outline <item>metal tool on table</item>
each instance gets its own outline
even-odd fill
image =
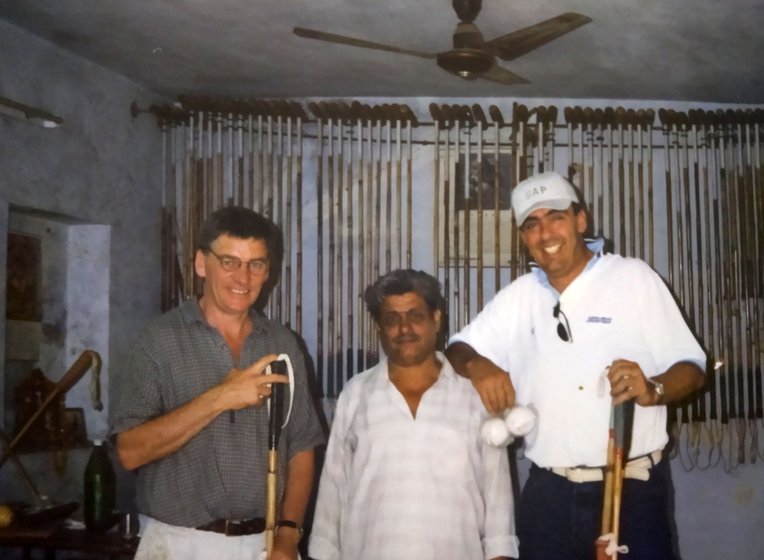
[[[75,511],[79,505],[76,501],[64,504],[54,504],[48,496],[40,493],[29,473],[15,453],[11,451],[8,456],[16,468],[33,499],[33,503],[31,506],[15,512],[15,516],[22,524],[29,525],[42,524],[57,519],[63,518]],[[0,427],[0,438],[7,447],[10,443],[10,439],[7,433]]]
[[[0,468],[9,459],[12,452],[20,442],[31,427],[41,416],[56,400],[60,395],[64,394],[76,384],[89,369],[93,368],[96,378],[100,373],[101,360],[100,356],[97,352],[90,350],[85,350],[75,362],[56,384],[54,388],[47,396],[44,401],[40,406],[18,431],[14,438],[7,445],[2,455],[0,455]]]
[[[79,505],[75,502],[59,505],[53,504],[48,496],[41,494],[23,464],[18,458],[14,452],[29,430],[53,403],[75,385],[89,369],[93,369],[95,379],[100,373],[101,359],[97,352],[86,349],[56,384],[52,391],[50,391],[43,402],[27,421],[22,425],[12,440],[5,431],[0,428],[0,438],[4,442],[5,448],[0,456],[0,468],[4,465],[7,460],[12,460],[34,500],[32,507],[19,512],[18,517],[23,522],[33,524],[42,523],[67,516],[75,510]]]

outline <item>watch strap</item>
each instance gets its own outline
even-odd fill
[[[287,527],[295,529],[298,531],[300,537],[304,536],[303,535],[303,530],[302,525],[292,520],[286,519],[280,519],[276,524],[277,528],[283,527]]]
[[[665,389],[663,383],[654,378],[648,378],[648,382],[652,385],[658,398],[656,404],[662,404],[665,396]]]

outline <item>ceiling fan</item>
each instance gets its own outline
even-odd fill
[[[507,85],[530,83],[526,79],[498,65],[495,58],[510,61],[528,53],[591,21],[589,17],[571,12],[562,14],[528,27],[485,41],[474,22],[481,9],[482,0],[452,0],[453,7],[460,20],[453,35],[453,49],[438,53],[427,53],[316,30],[299,27],[293,29],[294,33],[300,37],[430,59],[435,58],[439,66],[449,72],[466,80],[483,79]]]

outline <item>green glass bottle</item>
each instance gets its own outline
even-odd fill
[[[105,533],[115,524],[116,480],[115,472],[106,448],[101,440],[94,440],[94,446],[86,467],[84,475],[84,517],[87,530],[96,533]]]

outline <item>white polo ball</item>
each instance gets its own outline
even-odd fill
[[[484,442],[495,447],[503,447],[509,445],[514,439],[510,433],[504,420],[500,417],[489,417],[483,421],[481,428],[481,436]]]
[[[504,419],[506,426],[510,434],[516,437],[521,437],[526,435],[532,431],[535,426],[536,420],[535,414],[530,408],[523,406],[516,406],[505,412]]]

